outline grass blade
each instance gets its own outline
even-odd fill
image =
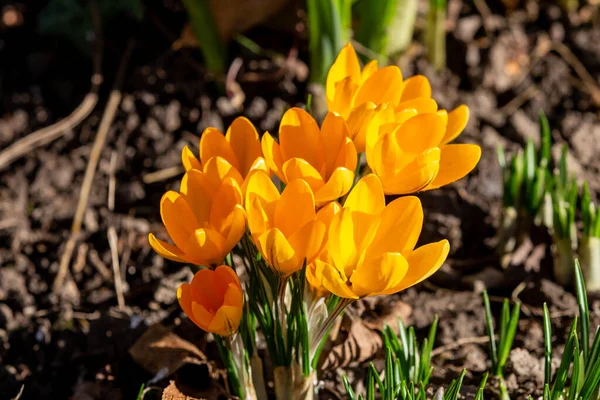
[[[544,318],[544,357],[545,365],[544,384],[549,385],[551,381],[551,372],[552,344],[552,330],[549,312],[546,302],[543,306]]]
[[[577,300],[579,308],[581,342],[584,361],[586,361],[589,353],[589,310],[584,279],[579,261],[576,258],[575,263],[575,283],[577,296]]]
[[[489,299],[487,291],[483,291],[483,297],[485,310],[486,326],[487,331],[489,339],[490,359],[491,357],[493,367],[495,368],[498,362],[497,350],[494,332],[493,321]]]

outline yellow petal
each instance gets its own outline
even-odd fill
[[[418,98],[402,102],[395,107],[396,112],[408,109],[412,109],[416,110],[418,114],[427,113],[435,113],[438,108],[437,104],[433,98],[427,97],[422,97]]]
[[[254,194],[268,203],[274,202],[280,198],[279,191],[267,173],[261,170],[253,170],[247,178],[246,196],[245,203],[248,206],[251,202],[251,195]]]
[[[294,107],[285,112],[282,118],[279,131],[279,138],[282,160],[286,160],[295,157],[304,159],[320,171],[325,161],[324,146],[319,127],[313,117],[304,110],[296,107]]]
[[[280,180],[284,181],[285,179],[281,170],[283,163],[283,159],[281,153],[280,146],[267,131],[263,136],[261,141],[261,145],[264,156],[267,166],[269,170],[274,172]]]
[[[469,118],[469,110],[466,105],[462,105],[451,111],[448,115],[448,119],[446,131],[445,135],[442,141],[442,145],[443,144],[449,143],[462,133],[466,126]]]
[[[275,228],[267,231],[258,237],[257,244],[261,253],[273,270],[277,271],[282,275],[287,276],[296,271],[300,270],[303,267],[302,260],[297,258],[294,250],[286,238],[280,230]]]
[[[329,227],[327,248],[335,266],[342,271],[349,266],[355,266],[358,259],[358,251],[355,239],[355,228],[351,210],[347,209],[343,209],[334,216]]]
[[[345,277],[343,277],[341,272],[329,264],[316,259],[315,264],[322,278],[321,282],[324,287],[332,293],[342,298],[356,299],[360,298],[355,294],[354,294],[346,282]]]
[[[217,191],[213,195],[214,200],[212,201],[209,218],[210,224],[209,226],[226,236],[232,222],[233,212],[237,205],[241,205],[241,191],[236,182],[232,179],[227,179],[222,183]]]
[[[238,170],[243,177],[247,175],[256,159],[262,156],[261,144],[255,127],[246,117],[238,117],[233,122],[227,131],[226,138],[230,146],[238,161],[239,166]]]
[[[384,210],[381,214],[380,221],[377,231],[366,251],[365,260],[375,259],[385,253],[391,252],[396,253],[403,253],[412,250],[416,244],[422,228],[423,220],[423,212],[420,201],[417,197],[411,196],[405,196],[392,201]]]
[[[377,60],[373,60],[366,64],[361,73],[361,83],[365,82],[371,75],[379,69]]]
[[[207,329],[210,332],[222,336],[230,336],[238,329],[241,319],[243,308],[227,306],[223,306],[218,310]]]
[[[353,141],[358,153],[364,152],[366,147],[366,139],[367,129],[375,113],[375,109],[376,107],[374,103],[368,102],[357,107],[352,110],[346,122],[348,128],[349,136]]]
[[[368,174],[359,180],[346,199],[343,207],[354,211],[358,211],[370,214],[378,214],[382,212],[385,206],[385,198],[381,181],[375,174]]]
[[[225,245],[225,239],[221,234],[214,230],[210,229],[197,229],[194,235],[190,237],[190,239],[184,250],[185,253],[190,255],[193,259],[198,260],[197,263],[206,266],[220,264],[224,259],[228,252],[224,249]]]
[[[246,230],[246,214],[244,210],[240,205],[236,205],[231,217],[229,227],[225,234],[226,234],[225,241],[225,251],[230,252],[236,245],[240,240],[244,234]]]
[[[336,202],[330,202],[325,206],[319,209],[315,217],[322,222],[323,222],[328,228],[335,214],[337,214],[341,209],[340,204]]]
[[[386,179],[382,179],[384,191],[385,194],[408,194],[420,191],[427,187],[434,179],[440,169],[440,148],[433,148],[426,151],[418,156],[409,164],[392,178]]]
[[[222,157],[237,170],[239,170],[239,164],[236,156],[229,143],[221,132],[214,128],[207,128],[203,133],[200,140],[200,161],[204,164],[210,159],[214,157]]]
[[[403,290],[426,279],[432,275],[442,266],[448,255],[450,248],[448,241],[444,240],[434,243],[427,244],[416,249],[407,257],[409,268],[408,272],[405,277],[395,291]]]
[[[218,156],[209,159],[204,163],[203,168],[204,173],[210,181],[212,186],[216,189],[225,178],[233,178],[240,186],[243,182],[243,179],[237,169],[224,158]]]
[[[175,246],[156,238],[151,232],[148,237],[151,246],[157,253],[163,257],[173,261],[180,262],[188,262],[185,258],[185,254],[179,249]]]
[[[214,270],[217,277],[221,280],[225,282],[229,285],[233,284],[240,288],[241,288],[241,284],[239,278],[236,273],[234,269],[228,266],[224,265],[220,265]],[[234,305],[238,303],[233,303],[227,300],[227,296],[223,304],[228,305]]]
[[[409,265],[406,259],[399,253],[384,253],[383,255],[358,266],[350,278],[352,285],[352,291],[360,297],[379,294],[400,284],[407,273]]]
[[[196,169],[200,170],[202,169],[201,164],[197,158],[195,156],[188,146],[185,146],[182,150],[182,163],[186,171],[188,171],[191,169]]]
[[[357,153],[355,146],[351,139],[345,137],[342,146],[333,165],[334,165],[334,169],[332,171],[328,171],[328,175],[325,176],[330,176],[330,173],[336,169],[336,168],[343,167],[349,170],[354,171],[356,170],[358,160]]]
[[[458,180],[464,177],[475,168],[481,156],[481,149],[478,145],[470,144],[451,144],[442,146],[440,156],[439,171],[433,180],[424,190],[428,190],[435,189]]]
[[[403,85],[402,96],[400,101],[403,102],[417,98],[422,97],[431,97],[432,92],[430,83],[426,77],[422,75],[416,75],[406,80]]]
[[[177,247],[181,249],[185,252],[185,247],[190,237],[198,226],[198,223],[192,210],[186,201],[179,193],[172,191],[168,191],[163,196],[161,200],[160,207],[161,217],[169,235]]]
[[[208,269],[201,269],[200,271],[196,272],[190,285],[190,294],[192,301],[202,305],[209,313],[214,315],[216,312],[223,304],[224,295],[229,286],[229,281],[225,281],[216,271]]]
[[[442,117],[434,113],[421,114],[409,119],[396,129],[394,134],[399,147],[405,152],[416,154],[421,153],[427,149],[437,147],[444,135],[446,126]]]
[[[312,263],[323,249],[327,227],[324,223],[318,220],[314,220],[309,222],[296,232],[289,237],[288,241],[299,259],[308,264]]]
[[[324,184],[323,179],[318,171],[310,164],[306,160],[299,158],[291,158],[283,164],[283,172],[286,182],[290,182],[297,179],[303,179],[310,186],[313,191],[320,189]]]
[[[200,226],[209,221],[210,210],[215,188],[211,183],[208,178],[201,170],[191,169],[186,173],[182,179],[180,187],[180,194],[186,201],[194,213]]]
[[[327,101],[329,111],[340,115],[344,118],[347,118],[351,111],[352,107],[352,100],[355,92],[358,87],[355,80],[351,77],[348,77],[335,84],[335,96]]]
[[[341,167],[335,169],[329,180],[319,189],[314,194],[316,203],[318,207],[322,206],[327,203],[340,198],[346,194],[351,189],[354,182],[354,171]]]
[[[410,109],[403,109],[400,111],[395,112],[395,122],[399,125],[403,124],[403,123],[419,114],[418,113],[417,109],[412,109],[408,108]]]
[[[342,117],[331,112],[329,112],[323,122],[321,129],[321,134],[323,142],[325,154],[325,176],[327,177],[333,173],[334,169],[341,165],[336,163],[339,154],[343,149],[349,134],[345,121]],[[356,153],[353,146],[352,145],[353,152]]]
[[[385,187],[386,182],[390,176],[394,176],[398,169],[397,164],[408,160],[404,155],[402,150],[397,146],[397,141],[392,133],[388,133],[379,137],[373,146],[367,146],[366,157],[367,163],[373,172],[377,174],[383,182]]]
[[[387,102],[393,104],[398,104],[402,91],[402,75],[400,69],[395,66],[387,66],[376,71],[367,79],[363,82],[358,90],[353,105],[358,106],[367,102],[371,102],[378,104]]]
[[[349,76],[354,80],[358,81],[361,75],[360,66],[355,50],[349,42],[342,48],[335,61],[329,70],[326,81],[326,95],[327,99],[333,99],[335,96],[335,84]]]
[[[288,238],[308,222],[315,219],[315,199],[312,191],[306,182],[300,179],[289,182],[285,188],[275,208],[275,226]]]
[[[368,123],[366,130],[365,143],[365,148],[368,154],[369,149],[372,148],[379,138],[386,132],[385,127],[395,123],[395,112],[392,106],[386,103],[377,107],[372,117]]]

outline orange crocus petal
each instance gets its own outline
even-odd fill
[[[408,194],[420,191],[427,187],[434,179],[440,170],[440,148],[434,148],[425,151],[416,158],[394,177],[389,179],[383,179],[384,194]]]
[[[348,77],[335,84],[335,92],[334,97],[330,99],[328,97],[328,109],[330,112],[334,112],[345,118],[347,118],[351,111],[352,105],[352,99],[357,87],[356,81],[352,77]]]
[[[255,194],[251,194],[246,204],[246,208],[248,220],[248,228],[252,234],[261,234],[272,227],[272,221],[269,221],[269,216],[265,210],[263,205],[267,206],[266,202],[262,200]]]
[[[203,306],[209,313],[214,315],[216,312],[223,304],[224,295],[229,285],[229,279],[224,279],[214,270],[206,269],[202,269],[195,273],[190,285],[190,294],[193,301]]]
[[[241,288],[241,284],[239,278],[233,268],[226,265],[220,265],[215,268],[215,273],[217,277],[221,280],[225,282],[229,285],[233,284],[240,288]],[[226,296],[223,304],[228,305],[234,305],[238,303],[232,303],[227,301],[227,297]]]
[[[358,211],[370,214],[379,214],[385,208],[385,198],[381,181],[375,174],[368,174],[359,180],[346,199],[343,207],[354,211]]]
[[[357,153],[354,143],[350,139],[346,137],[343,142],[342,146],[335,161],[334,166],[334,170],[339,167],[343,167],[352,171],[356,170],[358,160]],[[329,170],[328,173],[332,173]]]
[[[315,219],[315,199],[312,191],[310,187],[304,180],[297,179],[290,182],[284,190],[275,208],[275,226],[280,229],[283,234],[288,237],[297,231],[308,222]]]
[[[245,202],[247,205],[252,203],[251,195],[254,194],[268,203],[279,200],[280,196],[279,192],[273,181],[271,179],[268,174],[261,170],[253,170],[250,174],[247,179],[246,198]]]
[[[221,306],[208,326],[208,331],[221,336],[230,336],[238,329],[242,316],[243,308],[239,307],[225,306]]]
[[[213,199],[214,188],[209,181],[209,179],[201,170],[193,169],[187,172],[182,179],[180,186],[180,194],[186,201],[194,213],[199,224],[203,224],[204,222],[209,220],[212,199]]]
[[[324,184],[323,179],[318,171],[309,163],[305,160],[300,158],[291,158],[283,164],[283,172],[286,182],[290,182],[297,179],[302,179],[315,191],[321,188]]]
[[[329,180],[320,188],[315,192],[314,196],[317,206],[321,206],[328,202],[335,200],[345,195],[352,187],[354,180],[354,171],[341,167],[335,169]]]
[[[359,61],[355,51],[352,45],[349,43],[342,48],[335,61],[329,70],[326,81],[326,95],[327,99],[333,99],[336,92],[336,83],[348,77],[358,82],[361,74]]]
[[[227,131],[226,138],[229,143],[232,150],[235,155],[239,165],[238,170],[242,176],[246,176],[250,170],[252,165],[258,157],[262,156],[261,146],[258,134],[253,124],[246,117],[238,117],[233,122]]]
[[[337,269],[333,266],[320,260],[316,260],[315,263],[317,272],[315,272],[321,276],[321,283],[327,290],[336,295],[343,298],[355,299],[359,298],[350,288],[347,284],[346,279],[342,272]]]
[[[395,137],[398,144],[404,152],[416,154],[421,153],[427,149],[437,146],[444,135],[446,126],[442,117],[434,113],[420,114],[404,122],[395,132]]]
[[[393,134],[389,133],[379,137],[372,147],[367,147],[366,156],[367,163],[373,172],[375,172],[382,180],[384,184],[389,176],[394,176],[398,169],[395,163],[406,162],[407,158],[397,144]]]
[[[358,259],[358,250],[357,235],[354,230],[360,228],[354,224],[352,211],[348,209],[343,209],[334,216],[329,227],[327,246],[335,266],[342,270],[347,266],[355,266]]]
[[[395,66],[387,66],[376,71],[367,79],[361,85],[356,94],[353,105],[358,106],[367,102],[371,102],[378,104],[387,102],[393,104],[398,104],[401,95],[402,75],[400,69]]]
[[[164,257],[173,261],[180,262],[187,262],[185,258],[185,254],[175,246],[156,238],[151,232],[148,237],[151,247],[159,254]]]
[[[285,160],[296,157],[304,159],[319,170],[324,163],[325,159],[324,146],[319,127],[313,117],[304,110],[296,107],[294,107],[285,112],[282,118],[279,130],[279,137],[282,159]]]
[[[414,250],[407,258],[409,265],[409,269],[407,274],[399,286],[396,291],[403,290],[428,278],[436,272],[444,263],[448,255],[450,248],[448,241],[444,239],[441,241],[424,245]]]
[[[233,211],[230,221],[229,229],[226,233],[225,242],[225,250],[229,252],[234,248],[241,238],[245,232],[246,228],[246,214],[244,209],[240,205],[236,205]]]
[[[323,141],[325,156],[325,167],[324,176],[328,177],[336,167],[341,165],[336,163],[336,160],[345,143],[349,135],[349,132],[344,119],[340,116],[330,112],[326,116],[321,127],[321,134]],[[356,153],[353,146],[352,145],[353,152]]]
[[[379,69],[377,60],[373,60],[366,64],[361,73],[361,83],[363,83]]]
[[[397,286],[403,279],[408,271],[409,265],[407,261],[401,253],[384,253],[383,255],[358,266],[350,278],[352,285],[352,290],[357,296],[362,297],[380,293],[390,288]]]
[[[319,209],[316,215],[316,218],[324,223],[328,228],[333,218],[341,209],[340,204],[336,202],[330,202],[325,206]]]
[[[370,245],[366,250],[365,260],[375,258],[384,253],[391,252],[404,253],[413,249],[416,244],[422,228],[423,220],[423,212],[420,201],[417,197],[411,196],[405,196],[395,200],[386,206],[380,217],[380,223]]]
[[[187,283],[182,283],[177,290],[177,298],[181,308],[188,317],[197,325],[198,325],[193,315],[192,307],[191,286]]]
[[[421,97],[431,97],[432,92],[431,87],[429,81],[425,76],[421,75],[416,75],[409,78],[404,82],[400,102],[404,102],[410,100]]]
[[[170,191],[164,194],[161,200],[160,209],[163,222],[169,235],[177,247],[182,248],[185,246],[190,236],[199,225],[192,210],[183,197],[178,192]]]
[[[346,122],[349,132],[349,136],[353,141],[357,152],[360,153],[365,151],[367,129],[375,113],[376,104],[368,102],[357,107],[352,110]]]
[[[214,314],[210,313],[204,306],[200,304],[195,301],[192,301],[192,307],[193,321],[202,329],[209,332],[209,326],[211,322],[214,317]]]
[[[440,156],[439,171],[431,183],[422,190],[428,190],[435,189],[458,180],[462,178],[475,168],[481,156],[481,149],[478,145],[470,144],[451,144],[442,146]]]
[[[299,259],[304,261],[305,259],[307,264],[312,263],[317,256],[322,251],[324,243],[325,235],[327,228],[323,222],[318,220],[314,220],[309,222],[289,237],[288,241]]]
[[[263,136],[261,141],[261,145],[265,160],[268,168],[275,173],[280,180],[284,181],[285,179],[282,172],[283,160],[279,143],[277,143],[269,133],[265,132]]]
[[[188,146],[185,146],[182,150],[182,156],[181,154],[182,162],[182,163],[186,171],[188,171],[191,169],[196,169],[201,170],[202,168],[200,161],[198,160]]]
[[[236,183],[233,179],[229,178],[224,181],[213,195],[214,200],[211,205],[210,214],[208,220],[211,227],[221,233],[226,232],[231,224],[232,214],[236,206],[241,204],[241,191]]]
[[[365,148],[368,158],[369,151],[384,133],[385,132],[384,127],[388,126],[391,124],[395,124],[395,112],[392,106],[386,103],[387,104],[380,105],[376,108],[372,117],[370,120],[366,129],[365,144]]]
[[[281,231],[279,229],[275,228],[267,231],[258,237],[257,244],[260,251],[263,256],[272,268],[285,276],[289,275],[294,272],[301,269],[303,264],[303,260],[299,259],[296,255],[295,251]]]
[[[448,119],[446,131],[445,135],[442,141],[442,145],[443,144],[449,143],[462,133],[466,126],[469,118],[469,108],[465,105],[459,106],[448,114]]]
[[[198,263],[205,265],[217,264],[223,261],[228,252],[225,249],[225,239],[221,234],[214,230],[210,229],[197,229],[184,249],[185,253],[198,260]]]
[[[427,97],[420,97],[414,99],[399,103],[395,108],[395,112],[399,112],[403,110],[412,109],[416,110],[418,114],[427,113],[434,113],[438,110],[438,106],[434,99]]]
[[[237,170],[239,170],[239,162],[229,143],[221,132],[214,128],[206,128],[203,133],[200,140],[200,159],[204,165],[209,159],[216,157],[222,157]]]
[[[223,180],[227,178],[232,178],[239,184],[243,184],[243,179],[237,169],[224,158],[218,156],[209,159],[203,166],[203,171],[213,186],[214,190],[218,187]]]

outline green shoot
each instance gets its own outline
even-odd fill
[[[324,84],[329,69],[339,52],[350,37],[351,13],[351,8],[352,0],[307,0],[307,8],[308,20],[311,82]]]
[[[583,225],[583,229],[582,236],[578,251],[583,272],[583,275],[586,279],[588,289],[594,291],[600,290],[600,214],[597,209],[595,204],[592,200],[587,183],[584,183],[582,191],[581,206],[581,213]]]
[[[226,48],[219,35],[208,1],[182,0],[189,16],[190,25],[194,34],[198,40],[207,70],[214,75],[224,75],[226,66]]]
[[[142,384],[138,392],[138,394],[136,398],[136,400],[142,400],[144,395],[145,385],[146,384]]]
[[[549,385],[551,381],[552,367],[551,363],[552,357],[552,330],[549,311],[546,303],[545,302],[543,307],[544,317],[544,364],[545,368],[544,379],[544,384]]]
[[[446,10],[446,0],[429,0],[429,8],[427,26],[427,38],[426,42],[427,46],[427,52],[430,63],[438,70],[443,70],[446,66],[446,34],[445,30]]]

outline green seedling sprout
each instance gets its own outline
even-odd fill
[[[548,121],[544,114],[540,113],[539,121],[540,125],[540,145],[537,152],[533,140],[528,140],[525,149],[512,156],[507,156],[502,147],[497,147],[498,159],[503,173],[503,208],[499,233],[499,241],[498,250],[502,258],[501,263],[503,267],[507,267],[510,260],[510,255],[523,241],[530,233],[532,224],[541,225],[551,219],[551,210],[546,204],[552,200],[547,195],[548,183],[550,176],[548,168],[550,160],[551,144],[551,133]]]
[[[554,273],[556,281],[561,285],[566,286],[572,283],[574,267],[573,261],[578,242],[576,225],[575,224],[575,215],[578,193],[579,189],[574,178],[569,178],[567,168],[567,147],[564,145],[561,155],[558,170],[553,177],[551,190],[553,207],[553,226],[552,231],[554,260]]]
[[[446,34],[445,30],[446,12],[447,0],[429,0],[429,8],[427,24],[427,35],[426,40],[428,57],[430,62],[437,70],[443,70],[446,66]]]
[[[490,355],[492,362],[492,373],[500,379],[500,387],[502,399],[509,399],[507,391],[504,382],[504,368],[511,350],[516,333],[520,312],[520,304],[516,303],[511,310],[507,299],[504,300],[502,310],[498,334],[498,338],[497,342],[489,298],[487,291],[483,291],[483,295],[486,323],[486,327],[489,339],[489,345]]]
[[[582,270],[587,282],[587,290],[596,291],[600,290],[600,215],[595,204],[592,200],[587,183],[584,183],[582,192],[581,205],[581,215],[583,224],[583,228],[581,240],[578,251]]]

